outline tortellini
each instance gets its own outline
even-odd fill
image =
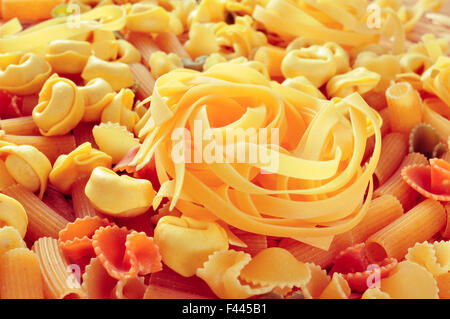
[[[57,158],[49,175],[49,182],[60,191],[66,194],[70,193],[72,185],[78,178],[88,176],[98,166],[110,168],[112,163],[112,160],[110,156],[101,151],[94,149],[89,142],[86,142],[77,147],[77,148],[67,155],[62,155]]]
[[[351,71],[344,74],[337,75],[329,80],[326,87],[328,96],[331,97],[345,97],[357,91],[360,95],[370,91],[375,88],[380,81],[381,77],[378,73],[372,72],[363,67],[359,67],[354,69]]]
[[[108,82],[112,87],[116,91],[133,86],[134,82],[133,76],[131,72],[130,68],[127,64],[120,62],[108,62],[100,59],[94,56],[91,56],[88,61],[81,75],[83,79],[87,82],[96,78],[102,78]]]
[[[202,221],[183,216],[179,217],[171,216],[165,216],[160,219],[155,229],[154,239],[156,244],[160,247],[163,262],[172,269],[183,276],[188,277],[195,275],[198,268],[202,267],[204,262],[208,261],[208,256],[216,251],[228,249],[228,238],[225,230],[219,224],[209,221]]]
[[[32,192],[39,192],[39,196],[42,197],[47,186],[48,178],[49,174],[53,167],[47,157],[36,148],[30,145],[7,145],[0,148],[0,158],[4,163],[6,169],[10,176],[19,184],[30,190]]]
[[[82,120],[85,122],[89,122],[96,121],[100,120],[101,114],[103,110],[113,99],[116,93],[113,89],[109,83],[101,78],[95,78],[87,83],[84,87],[80,87],[79,91],[82,96],[84,100],[85,110],[84,115]]]
[[[0,54],[0,89],[16,94],[24,95],[37,93],[51,74],[51,66],[44,58],[33,53],[27,53],[25,54],[19,53]]]
[[[85,189],[85,193],[94,207],[101,212],[108,215],[116,217],[130,217],[137,216],[146,212],[150,207],[155,196],[155,192],[150,181],[142,179],[133,178],[126,175],[119,176],[111,170],[103,167],[98,167],[93,170]]]
[[[152,76],[156,79],[161,76],[177,68],[182,68],[183,64],[179,56],[173,53],[166,54],[165,52],[161,51],[157,51],[151,55],[148,62],[151,70]]]
[[[126,127],[129,131],[133,131],[135,125],[139,120],[139,116],[132,110],[134,102],[134,94],[132,90],[128,89],[123,89],[118,93],[117,93],[111,102],[106,106],[102,112],[101,117],[101,122],[105,123],[109,122],[118,123]]]
[[[6,226],[10,226],[14,228],[18,231],[22,238],[24,238],[27,230],[28,222],[28,217],[26,212],[24,208],[20,202],[15,199],[3,194],[0,194],[0,229]]]
[[[33,110],[32,115],[34,121],[43,136],[63,135],[71,131],[81,120],[84,114],[84,103],[83,98],[80,93],[77,86],[69,79],[60,77],[55,73],[44,85],[39,95],[39,102]]]
[[[90,43],[86,41],[66,40],[56,40],[49,43],[46,59],[50,64],[55,72],[66,74],[78,74],[82,72],[92,52],[92,48]]]
[[[195,23],[190,27],[189,33],[189,40],[183,45],[192,58],[196,58],[203,55],[209,55],[213,53],[218,52],[220,48],[217,42],[215,34],[211,24]]]

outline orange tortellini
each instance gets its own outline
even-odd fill
[[[96,78],[102,78],[108,82],[112,87],[116,91],[133,86],[134,80],[130,68],[127,64],[120,62],[111,62],[105,61],[94,56],[91,56],[88,61],[81,75],[83,79],[87,82]]]
[[[99,211],[107,215],[117,217],[132,217],[140,215],[144,213],[151,207],[155,192],[150,181],[143,179],[137,179],[124,175],[120,176],[108,168],[102,167],[96,167],[92,172],[85,189],[86,195],[94,207]]]
[[[183,276],[188,277],[195,275],[198,268],[202,267],[204,262],[208,261],[208,256],[214,252],[228,249],[228,239],[226,231],[217,223],[210,221],[205,221],[193,219],[185,216],[178,217],[172,216],[165,216],[160,219],[155,229],[154,239],[156,244],[160,247],[163,262],[170,268]]]
[[[30,145],[6,145],[1,147],[0,148],[0,158],[4,164],[5,169],[14,181],[28,189],[32,192],[39,192],[39,196],[42,197],[47,186],[48,178],[49,174],[53,167],[47,157],[36,148]]]
[[[55,73],[44,85],[39,95],[39,102],[33,110],[32,115],[34,121],[43,136],[63,135],[71,131],[81,120],[85,112],[83,98],[80,93],[77,86],[69,79],[60,77]]]
[[[85,142],[79,146],[69,154],[59,156],[55,162],[52,170],[49,175],[49,182],[60,191],[66,194],[69,194],[73,183],[80,177],[89,176],[93,169],[100,166],[110,168],[112,163],[111,157],[103,152],[93,148],[89,142]]]
[[[117,123],[126,127],[129,131],[133,131],[135,125],[138,121],[139,117],[136,112],[132,110],[134,103],[134,98],[135,96],[132,90],[128,89],[122,89],[103,110],[101,116],[101,122],[106,123],[108,122]]]
[[[20,202],[15,199],[3,194],[0,194],[0,230],[6,226],[10,226],[17,230],[22,238],[24,238],[27,230],[28,222],[28,217],[24,208]],[[2,244],[0,238],[0,246]],[[1,247],[0,249],[0,255],[1,253]]]
[[[49,44],[47,53],[45,58],[50,64],[55,72],[67,74],[78,74],[82,72],[89,58],[92,54],[92,48],[90,43],[85,41],[67,40],[55,40]]]
[[[82,96],[84,100],[85,110],[82,120],[85,122],[89,122],[96,121],[100,120],[101,114],[103,110],[113,99],[116,93],[108,82],[101,78],[95,78],[87,83],[84,87],[79,87],[79,91]]]
[[[44,58],[33,53],[7,53],[5,54],[0,54],[0,89],[16,94],[25,95],[39,92],[42,86],[51,74],[51,66]]]

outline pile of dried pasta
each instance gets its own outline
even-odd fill
[[[450,298],[450,98],[449,17],[438,12],[446,1],[426,0],[406,4],[399,0],[197,0],[69,0],[2,0],[1,5],[0,54],[0,298],[182,298],[296,298],[330,299]],[[244,134],[243,140],[223,138],[229,133]],[[435,28],[424,28],[423,15]],[[412,36],[420,23],[423,35]],[[255,132],[267,132],[253,139]]]

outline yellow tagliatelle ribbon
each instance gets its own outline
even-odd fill
[[[161,197],[171,197],[171,208],[177,207],[184,215],[208,218],[212,215],[230,225],[254,233],[293,238],[332,236],[349,230],[363,218],[371,198],[372,186],[371,177],[379,158],[381,136],[380,132],[381,118],[356,92],[341,100],[328,101],[314,97],[289,86],[271,82],[262,74],[249,66],[235,63],[218,63],[203,73],[189,70],[174,70],[159,78],[156,82],[149,110],[143,117],[146,123],[140,123],[138,133],[143,142],[139,151],[130,165],[136,165],[138,169],[144,167],[154,155],[158,178],[162,186],[155,200],[160,201]],[[251,129],[274,129],[279,137],[279,149],[261,141],[252,141],[250,136],[241,141],[228,142],[216,137],[213,142],[202,141],[202,133],[209,129],[212,135],[225,137],[227,131],[235,132]],[[215,157],[221,155],[219,146],[223,146],[222,151],[226,149],[240,150],[247,160],[252,153],[266,154],[267,158],[259,158],[253,162],[248,160],[237,164],[237,152],[227,161],[194,160],[197,155],[208,155],[208,150],[216,149]],[[361,167],[367,138],[375,134],[375,144],[372,156],[365,166]],[[174,154],[191,154],[191,163],[174,160]],[[194,154],[199,148],[206,152]],[[197,127],[200,122],[200,138]],[[261,169],[270,174],[261,174]],[[225,106],[229,112],[222,112]]]

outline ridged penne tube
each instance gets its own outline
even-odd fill
[[[7,252],[0,257],[0,294],[2,299],[44,299],[44,294],[40,265],[37,257],[34,252],[26,248],[15,248]]]
[[[325,268],[329,266],[336,255],[342,250],[354,244],[364,242],[368,237],[391,223],[403,214],[403,210],[399,201],[393,195],[384,195],[373,200],[364,219],[350,231],[336,236],[335,237],[328,251],[318,248],[290,239],[284,239],[280,242],[279,246],[288,250],[299,260],[305,262],[313,263]]]
[[[142,101],[152,95],[155,80],[152,76],[150,71],[144,64],[140,63],[134,63],[129,65],[133,76],[133,78],[138,87],[137,86],[136,94],[137,98]]]
[[[417,197],[418,193],[406,183],[403,179],[401,175],[402,169],[410,165],[427,165],[428,162],[425,156],[419,153],[409,153],[403,160],[400,165],[391,177],[383,184],[378,187],[374,192],[374,197],[380,196],[386,194],[390,194],[394,196],[401,202],[404,209],[406,210],[410,208],[414,204]]]
[[[446,212],[447,216],[447,222],[445,227],[442,231],[441,233],[442,237],[449,239],[450,239],[450,204],[446,204],[445,207]]]
[[[63,254],[58,246],[58,242],[55,238],[43,237],[37,240],[33,246],[33,250],[36,254],[38,258],[42,275],[44,286],[44,293],[46,298],[51,299],[84,299],[87,295],[80,285],[81,279],[81,271],[78,265],[69,265]]]
[[[62,135],[69,133],[81,120],[84,114],[84,101],[75,83],[68,79],[59,77],[57,74],[53,74],[45,83],[39,95],[39,103],[33,110],[33,119],[40,130],[41,134],[45,136]]]
[[[389,112],[389,111],[387,107],[384,108],[378,111],[383,121],[383,123],[381,129],[380,129],[382,136],[384,136],[390,132],[390,124],[389,119],[390,121]]]
[[[0,227],[11,226],[15,228],[20,234],[24,238],[27,230],[28,222],[28,217],[23,206],[15,199],[0,193]]]
[[[158,46],[153,39],[149,34],[134,32],[130,32],[128,36],[127,40],[132,44],[141,52],[142,56],[142,60],[145,64],[146,63],[148,62],[151,55],[155,52],[160,51],[159,47]]]
[[[89,177],[80,177],[72,184],[71,193],[73,204],[74,213],[76,218],[82,218],[88,216],[94,217],[98,215],[95,209],[87,197],[85,193],[85,188]]]
[[[258,48],[255,53],[253,59],[262,63],[266,66],[268,72],[271,77],[282,77],[283,75],[281,69],[281,65],[284,58],[287,53],[285,49],[274,46],[263,46]]]
[[[158,47],[163,51],[168,54],[169,53],[173,53],[180,57],[181,58],[190,58],[189,54],[187,52],[184,48],[175,34],[171,32],[165,32],[163,33],[159,33],[155,38],[155,42]]]
[[[133,86],[134,83],[131,71],[128,65],[124,63],[120,62],[110,62],[104,61],[94,56],[91,56],[88,61],[81,75],[84,80],[88,82],[96,78],[102,78],[108,82],[115,91],[119,91],[119,90]]]
[[[0,257],[8,251],[12,249],[19,248],[26,248],[27,246],[21,235],[17,229],[13,227],[9,226],[4,226],[0,228]]]
[[[31,136],[9,135],[3,135],[2,140],[7,142],[12,143],[19,145],[30,145],[34,147],[44,154],[48,158],[51,163],[54,163],[57,158],[61,155],[69,153],[75,149],[76,147],[75,139],[73,135],[51,136]]]
[[[407,134],[409,134],[412,128],[421,122],[422,118],[422,102],[419,93],[407,82],[401,82],[390,85],[386,92],[386,96],[390,118],[390,123],[392,131]]]
[[[446,218],[445,210],[439,202],[429,199],[427,199],[414,207],[402,216],[396,220],[368,238],[366,242],[367,248],[367,253],[370,260],[374,262],[382,260],[387,257],[391,257],[400,260],[405,256],[409,248],[413,246],[416,242],[422,242],[429,239],[438,232],[445,226]]]
[[[78,74],[82,72],[86,64],[89,57],[92,53],[92,48],[90,43],[86,41],[66,40],[56,40],[49,43],[47,53],[45,57],[52,67],[53,70],[58,73],[69,74]]]
[[[72,203],[68,201],[64,195],[51,186],[47,188],[42,200],[43,202],[51,208],[70,222],[73,222],[75,218],[74,211]]]
[[[22,117],[8,119],[0,120],[0,126],[3,131],[7,134],[16,135],[40,135],[39,128],[35,123],[32,116],[26,116]]]
[[[382,146],[380,155],[380,159],[374,173],[378,181],[379,185],[384,184],[392,175],[398,167],[406,155],[408,151],[408,145],[406,136],[400,133],[391,133],[384,136],[382,142]]]
[[[46,236],[57,238],[60,230],[64,228],[68,221],[57,213],[43,202],[35,195],[23,186],[16,184],[5,189],[1,192],[19,201],[25,209],[28,217],[28,227],[26,237],[31,240],[35,240],[41,237]]]

